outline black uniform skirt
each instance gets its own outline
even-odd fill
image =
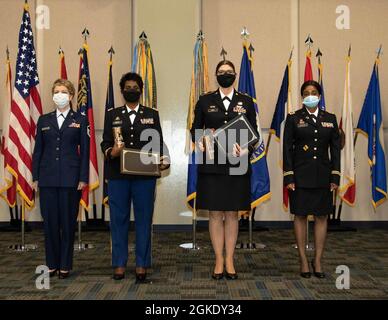
[[[311,189],[305,188],[297,188],[293,191],[289,190],[290,212],[295,215],[302,216],[312,215],[317,216],[324,216],[332,213],[333,209],[333,197],[332,193],[329,188],[315,188]]]
[[[251,209],[250,182],[250,174],[242,175],[230,175],[212,174],[198,173],[197,186],[196,208],[199,210],[222,211],[246,211]]]

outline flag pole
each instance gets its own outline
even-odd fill
[[[270,144],[272,135],[272,132],[270,131],[268,137],[267,143],[266,145],[265,152],[267,155],[269,148]]]
[[[253,242],[253,225],[255,221],[254,218],[256,211],[256,207],[248,211],[248,217],[244,214],[240,216],[239,231],[248,231],[248,240],[246,243],[242,241],[236,245],[235,249],[245,249],[243,248],[254,250],[258,248],[264,248],[267,246],[261,242],[257,244]],[[243,41],[243,50],[247,50],[248,57],[251,61],[250,66],[252,69],[253,58],[252,58],[254,50],[255,50],[251,42],[249,42],[249,38],[250,34],[247,28],[244,26],[240,34]],[[268,231],[268,228],[259,226],[255,226],[255,231]],[[264,149],[264,154],[265,156],[267,146],[269,148],[269,143]],[[271,132],[268,139],[271,140]]]
[[[25,202],[23,199],[22,206],[22,227],[21,225],[22,233],[22,250],[26,249],[25,248]]]
[[[342,207],[343,203],[343,199],[341,198],[338,211],[337,216],[336,218],[335,216],[335,219],[339,224],[341,220]],[[358,132],[355,133],[354,142],[354,148],[356,145],[358,134]]]
[[[0,228],[0,231],[13,231],[14,217],[13,209],[9,203],[8,202],[10,216],[10,225],[5,227]],[[7,44],[6,50],[7,68],[7,77],[9,77],[10,63],[10,54],[8,45]],[[18,227],[16,224],[16,230],[14,231],[18,231]],[[5,162],[5,153],[3,156]],[[3,135],[4,137],[4,133],[3,131]],[[7,192],[7,191],[8,190],[4,191]],[[0,152],[2,152],[1,150]],[[5,201],[7,202],[9,201]]]
[[[82,249],[82,227],[81,223],[82,217],[81,219],[82,211],[82,206],[79,206],[78,219],[77,217],[78,223],[78,245],[77,250],[81,251]]]
[[[25,230],[26,232],[25,223],[25,208],[26,206],[24,198],[22,201],[21,216],[21,244],[18,244],[9,246],[9,247],[12,251],[23,252],[29,251],[33,251],[37,249],[37,245],[35,244],[26,244],[25,241]]]
[[[95,190],[92,191],[93,203],[93,218],[96,223],[97,220],[97,208],[96,199]]]
[[[334,207],[333,214],[333,219],[329,220],[328,228],[328,232],[335,231],[357,231],[357,229],[349,227],[341,226],[341,216],[343,204],[343,200],[341,197],[337,212],[336,208],[337,209],[336,207]],[[354,140],[353,142],[355,148],[357,142],[358,132],[355,132]],[[334,193],[334,197],[333,202],[336,203],[336,199],[338,195],[338,189],[336,189]],[[348,53],[347,57],[350,58],[351,52],[351,45],[349,45]]]
[[[105,173],[104,175],[105,170],[103,167],[103,189],[102,187],[103,194],[101,208],[101,220],[104,225],[105,223],[105,210],[106,208],[104,202],[105,197],[104,190],[105,185],[106,187],[105,177]],[[113,46],[112,44],[108,52],[110,56],[109,65],[109,71],[113,63],[113,56],[115,53]],[[108,77],[108,91],[109,89],[109,82],[110,74]],[[104,161],[103,166],[105,166],[105,162]]]
[[[193,216],[193,222],[192,220],[193,228],[193,242],[192,249],[194,250],[198,250],[199,248],[196,243],[197,238],[196,235],[197,217],[196,202],[196,198],[194,199]]]
[[[82,215],[83,209],[82,205],[79,205],[78,218],[78,243],[76,244],[74,244],[74,250],[81,251],[94,248],[94,245],[90,243],[83,243],[82,240]]]

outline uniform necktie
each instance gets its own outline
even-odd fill
[[[136,117],[137,112],[135,110],[131,110],[129,113],[129,117],[132,124],[133,124]]]
[[[230,106],[231,100],[229,97],[225,96],[222,100],[223,100],[223,103],[226,110],[228,110],[229,106]]]
[[[58,117],[57,122],[58,120],[58,125],[59,129],[60,129],[65,119],[65,117],[63,113],[61,113]]]

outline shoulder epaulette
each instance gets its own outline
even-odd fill
[[[203,96],[215,93],[217,90],[211,90],[213,91],[208,91],[200,95],[201,96]]]
[[[156,111],[157,113],[158,111],[158,109],[147,106],[143,106],[144,108]]]
[[[249,95],[249,94],[238,91],[236,91],[236,95],[237,94],[241,95],[246,96],[253,99],[254,98]]]

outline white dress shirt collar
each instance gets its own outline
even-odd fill
[[[226,95],[230,100],[231,101],[233,97],[235,89],[234,91],[234,89],[227,95],[224,94],[221,90],[220,88],[219,92],[220,91],[221,100],[223,100],[223,99]]]
[[[63,112],[61,112],[57,107],[56,111],[56,115],[58,119],[62,113],[64,117],[65,119],[70,111],[70,108]]]
[[[126,106],[128,113],[133,110],[137,112],[136,113],[138,112],[140,104],[139,104],[133,109],[129,108],[127,104]]]
[[[315,112],[311,113],[313,112],[310,112],[308,108],[306,108],[307,112],[311,115],[316,115],[314,116],[318,117],[319,108],[316,109]]]

